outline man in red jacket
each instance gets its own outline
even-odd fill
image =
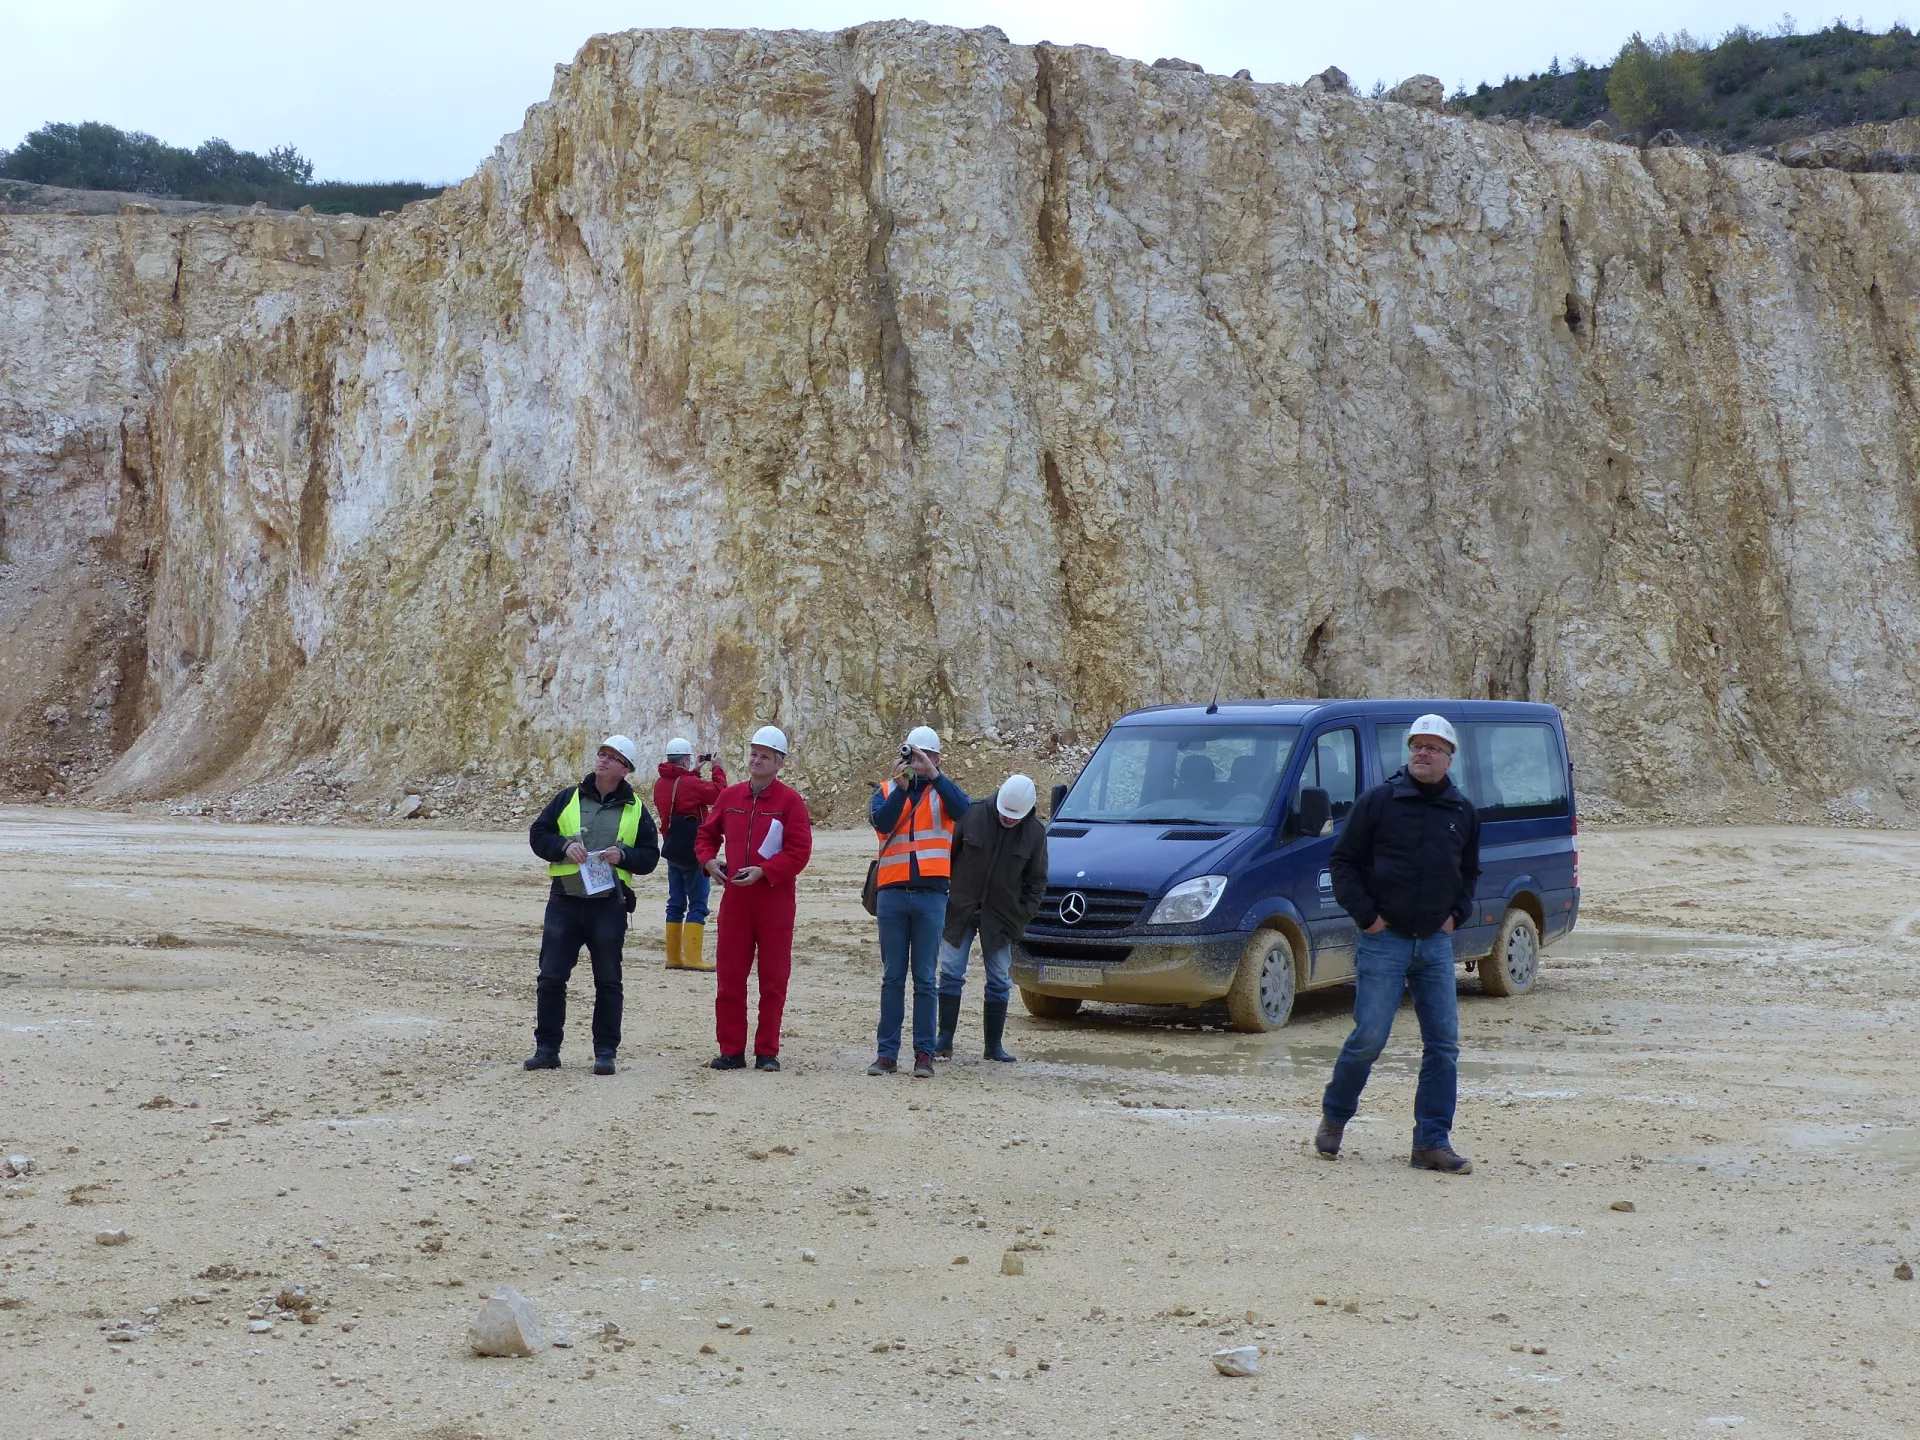
[[[695,757],[691,742],[679,736],[669,740],[652,793],[661,831],[661,852],[668,869],[668,896],[665,918],[666,968],[712,971],[703,954],[704,928],[709,912],[710,879],[697,860],[694,849],[695,832],[728,782],[722,766],[710,755]],[[712,779],[702,778],[698,769],[711,761]]]
[[[722,889],[718,926],[715,1015],[719,1054],[709,1064],[716,1070],[744,1069],[747,1034],[747,978],[757,959],[759,970],[759,1015],[754,1037],[755,1069],[779,1071],[780,1030],[790,974],[795,914],[795,879],[811,857],[811,821],[801,795],[776,778],[787,757],[788,741],[781,729],[764,725],[752,737],[748,766],[750,780],[724,789],[697,833],[695,848],[700,864]]]

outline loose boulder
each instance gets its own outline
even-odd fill
[[[1251,1377],[1257,1374],[1259,1350],[1255,1345],[1224,1348],[1213,1352],[1210,1358],[1217,1371],[1224,1376],[1235,1377]]]
[[[1336,66],[1329,66],[1326,70],[1309,78],[1302,87],[1310,93],[1325,93],[1342,94],[1350,92],[1349,76]]]
[[[1386,98],[1397,103],[1424,108],[1438,109],[1443,105],[1445,97],[1444,85],[1437,77],[1422,74],[1407,78],[1387,92]]]
[[[485,1302],[469,1327],[469,1344],[474,1353],[483,1356],[516,1357],[528,1356],[545,1347],[548,1341],[538,1315],[526,1297],[512,1287],[503,1285]]]

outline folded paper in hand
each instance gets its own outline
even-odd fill
[[[784,839],[784,825],[779,819],[773,819],[763,840],[756,853],[760,859],[770,858],[781,853]]]
[[[597,857],[590,856],[580,867],[580,876],[583,888],[589,897],[605,893],[613,888],[614,876],[611,864]]]

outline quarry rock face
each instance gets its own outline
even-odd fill
[[[475,177],[393,220],[0,217],[0,485],[4,485],[4,750],[35,756],[8,783],[126,799],[245,787],[299,765],[350,795],[389,797],[436,778],[476,804],[546,798],[608,729],[736,753],[763,720],[794,736],[792,777],[832,814],[857,802],[911,724],[933,722],[976,792],[1013,766],[1063,779],[1116,713],[1156,701],[1223,695],[1433,695],[1547,700],[1564,706],[1589,814],[1904,818],[1920,795],[1916,656],[1920,177],[1828,171],[1481,124],[1427,108],[1145,65],[1086,48],[1011,46],[995,34],[895,23],[838,33],[642,31],[592,40]]]

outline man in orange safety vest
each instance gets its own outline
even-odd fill
[[[869,816],[880,842],[876,873],[876,913],[882,957],[882,989],[875,1058],[867,1074],[886,1075],[897,1072],[909,969],[913,979],[912,1030],[914,1050],[913,1078],[932,1078],[936,1036],[937,968],[951,872],[952,839],[955,822],[969,810],[968,796],[941,772],[941,741],[930,727],[922,726],[911,731],[890,780],[874,789]]]

